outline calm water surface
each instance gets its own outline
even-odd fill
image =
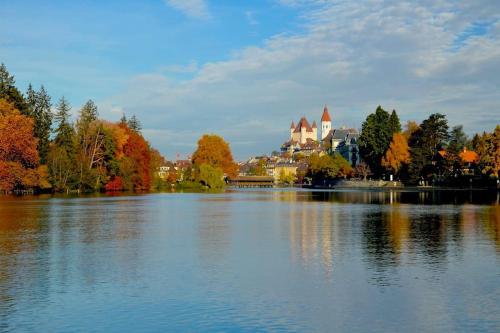
[[[0,332],[141,332],[190,331],[418,332],[500,332],[500,208],[498,194],[483,195],[469,192],[319,192],[271,190],[267,191],[236,191],[219,194],[156,194],[137,196],[66,198],[0,198]]]

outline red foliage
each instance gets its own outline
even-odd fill
[[[119,176],[115,176],[117,177],[113,177],[111,181],[108,182],[105,186],[106,193],[107,192],[123,191],[123,179]]]
[[[151,186],[151,177],[150,173],[151,155],[150,147],[144,138],[138,133],[125,126],[128,135],[128,139],[123,148],[124,155],[132,160],[134,167],[133,174],[129,175],[135,190],[149,190]]]

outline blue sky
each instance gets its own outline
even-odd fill
[[[272,151],[287,139],[289,122],[305,115],[312,120],[319,120],[324,103],[329,105],[335,126],[360,127],[362,120],[380,104],[387,109],[396,109],[403,120],[421,120],[432,112],[446,113],[451,125],[463,124],[469,133],[492,129],[500,120],[500,15],[500,3],[496,1],[387,1],[271,0],[249,1],[180,0],[118,1],[0,1],[0,61],[5,63],[23,90],[30,81],[36,86],[43,83],[56,101],[62,94],[71,101],[75,112],[90,97],[98,103],[102,118],[119,119],[122,113],[135,114],[142,120],[145,136],[169,158],[193,152],[198,137],[205,132],[219,133],[229,141],[237,159]]]

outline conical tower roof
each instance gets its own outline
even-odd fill
[[[321,119],[322,122],[331,122],[331,118],[328,110],[328,107],[325,105]]]

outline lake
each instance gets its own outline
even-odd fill
[[[71,197],[0,197],[0,332],[197,332],[201,331],[252,332],[266,331],[289,332],[500,332],[500,202],[498,193],[459,191],[319,191],[270,189],[266,190],[233,190],[217,194],[170,193],[139,195]]]

